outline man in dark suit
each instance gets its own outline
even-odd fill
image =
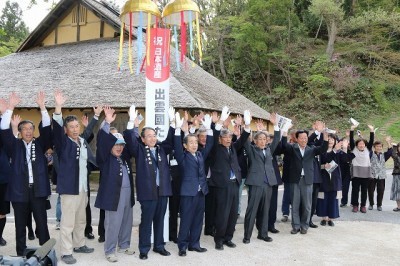
[[[175,156],[179,166],[180,174],[182,178],[180,190],[181,202],[180,210],[181,220],[179,230],[178,240],[179,256],[186,256],[186,248],[190,251],[203,252],[208,250],[200,246],[200,238],[203,221],[205,205],[205,196],[208,192],[208,188],[204,166],[204,162],[212,148],[213,132],[211,129],[211,117],[205,114],[203,125],[208,130],[207,140],[208,144],[200,151],[198,151],[198,140],[196,134],[189,134],[184,137],[182,146],[181,133],[181,129],[187,134],[187,122],[182,123],[177,114],[174,142]]]
[[[173,141],[173,128],[171,127],[168,133],[167,139],[160,143],[157,139],[156,131],[150,127],[144,127],[140,134],[142,142],[135,136],[126,139],[127,147],[136,160],[136,183],[137,199],[141,205],[141,221],[139,227],[139,249],[140,253],[139,258],[144,260],[148,258],[148,253],[151,246],[151,227],[153,222],[154,236],[154,242],[153,251],[167,257],[171,254],[165,248],[165,244],[163,236],[164,217],[166,212],[168,197],[172,195],[171,181],[167,155],[172,151]],[[130,122],[128,123],[127,130],[133,129],[138,133],[138,128],[133,122],[136,118],[135,111],[135,107],[131,106],[129,113],[130,117]]]
[[[215,226],[216,230],[214,238],[216,250],[223,250],[224,244],[232,248],[237,247],[232,241],[237,219],[238,201],[239,186],[241,182],[241,173],[237,158],[237,153],[243,146],[250,134],[250,124],[251,118],[249,113],[246,114],[245,121],[245,129],[241,136],[236,142],[232,143],[232,133],[227,129],[221,130],[223,122],[229,117],[228,107],[224,107],[221,113],[221,117],[218,123],[215,125],[213,149],[210,154],[211,160],[211,175],[209,185],[214,187],[216,212],[215,210]]]
[[[308,131],[296,131],[297,143],[292,145],[285,142],[286,138],[282,138],[282,146],[284,150],[285,157],[287,156],[290,161],[290,167],[288,175],[288,181],[290,184],[290,188],[292,204],[292,234],[297,234],[299,231],[302,234],[306,234],[309,227],[309,222],[311,214],[311,209],[314,173],[314,157],[327,151],[328,145],[328,136],[326,132],[324,132],[324,141],[321,147],[309,146],[307,145],[308,139]],[[300,205],[302,211],[300,212]]]
[[[244,234],[243,243],[249,244],[258,210],[260,209],[260,213],[258,217],[263,221],[260,226],[257,238],[271,243],[272,239],[268,235],[268,222],[270,202],[272,194],[272,186],[277,185],[275,170],[272,163],[274,152],[280,140],[280,132],[279,127],[276,126],[276,114],[270,114],[270,120],[274,125],[274,140],[269,146],[267,140],[269,138],[268,133],[261,131],[257,132],[254,136],[254,145],[251,144],[249,140],[246,141],[245,146],[248,156],[250,166],[248,172],[246,183],[248,187],[248,203],[244,223]]]
[[[16,234],[16,250],[18,256],[23,256],[26,249],[26,229],[28,218],[32,210],[36,225],[36,229],[39,240],[39,244],[42,245],[50,238],[47,223],[46,199],[50,194],[50,185],[47,170],[47,160],[44,153],[51,147],[51,135],[50,118],[45,107],[45,96],[43,92],[39,92],[36,101],[40,108],[42,116],[42,122],[39,126],[40,136],[34,139],[34,126],[32,121],[25,120],[18,123],[18,130],[21,135],[21,139],[17,139],[14,135],[10,126],[11,117],[15,106],[21,101],[16,94],[12,93],[10,97],[7,110],[3,115],[1,122],[1,137],[11,163],[12,173],[8,183],[6,195],[6,200],[11,201],[14,210]]]

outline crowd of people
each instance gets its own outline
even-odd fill
[[[240,211],[242,190],[245,185],[248,191],[248,202],[244,220],[243,244],[250,244],[255,224],[258,239],[267,242],[274,241],[268,233],[280,233],[275,227],[277,216],[278,186],[284,184],[282,206],[283,222],[288,222],[291,209],[291,234],[307,234],[308,229],[318,227],[312,220],[314,215],[320,217],[320,226],[334,226],[334,219],[339,218],[339,208],[347,206],[350,181],[352,185],[350,203],[354,212],[367,213],[367,195],[369,200],[368,210],[374,209],[376,188],[376,209],[381,212],[386,176],[385,162],[390,158],[394,160],[393,180],[390,198],[398,203],[393,211],[400,212],[400,145],[392,146],[391,137],[385,138],[388,148],[385,152],[383,142],[374,140],[374,126],[368,125],[370,135],[369,142],[360,135],[355,139],[355,124],[342,138],[320,121],[314,122],[311,133],[306,130],[281,131],[276,114],[270,114],[269,120],[275,131],[270,135],[261,120],[256,121],[256,130],[249,129],[253,118],[247,109],[242,116],[231,117],[228,107],[224,107],[220,113],[199,114],[190,119],[187,112],[182,116],[172,108],[169,109],[170,127],[167,138],[160,143],[155,128],[144,127],[139,131],[141,120],[133,104],[130,108],[126,130],[120,132],[112,126],[117,114],[111,106],[96,106],[93,119],[83,118],[85,129],[81,134],[81,123],[74,114],[63,117],[62,109],[67,99],[61,91],[54,91],[55,109],[51,119],[45,107],[45,93],[39,92],[36,99],[41,115],[38,137],[34,137],[35,124],[12,113],[21,100],[17,94],[11,93],[7,99],[0,99],[1,122],[0,155],[0,245],[7,245],[2,235],[11,204],[14,210],[16,254],[24,257],[26,250],[26,229],[33,214],[36,227],[35,232],[41,246],[50,238],[47,220],[47,211],[50,207],[48,199],[51,193],[48,167],[50,160],[53,166],[51,181],[57,185],[57,227],[60,231],[61,260],[67,264],[77,263],[72,253],[91,253],[95,250],[87,246],[85,238],[94,239],[91,224],[89,174],[92,169],[100,170],[99,187],[94,206],[100,209],[99,242],[104,242],[104,257],[110,262],[118,262],[118,254],[132,255],[131,239],[135,198],[140,204],[141,212],[138,245],[140,259],[145,260],[152,246],[151,237],[153,228],[153,252],[169,257],[170,252],[165,249],[164,228],[164,217],[169,207],[169,240],[177,244],[178,256],[186,256],[188,250],[202,253],[207,251],[200,243],[204,223],[204,235],[213,236],[216,250],[237,247],[232,240]],[[103,111],[104,117],[97,133],[92,133]],[[96,153],[92,151],[88,143],[96,136]],[[134,159],[136,169],[132,169]]]

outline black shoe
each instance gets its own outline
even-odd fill
[[[301,231],[300,230],[300,229],[292,229],[291,232],[291,234],[296,234]]]
[[[1,237],[0,240],[0,246],[6,246],[7,243],[5,239],[4,241],[4,238]]]
[[[185,250],[179,250],[179,254],[178,252],[179,256],[183,257],[187,255]]]
[[[215,232],[205,232],[204,235],[209,236],[210,236],[214,237],[215,236]]]
[[[267,236],[263,237],[259,235],[258,237],[257,235],[257,239],[263,240],[263,241],[267,242],[271,242],[274,240],[272,238]]]
[[[98,242],[101,243],[105,242],[105,237],[104,236],[100,236],[98,239]]]
[[[312,222],[310,222],[309,225],[310,228],[317,228],[319,227]]]
[[[87,239],[92,240],[95,238],[93,234],[91,233],[86,233],[85,236]]]
[[[280,231],[275,228],[271,228],[273,229],[269,229],[268,231],[274,234],[276,234],[280,232]]]
[[[225,241],[222,243],[231,248],[235,248],[236,247],[236,243],[235,245],[230,239],[229,241]]]
[[[344,208],[342,207],[347,207],[347,204],[340,204],[340,207]]]
[[[148,255],[144,253],[140,253],[139,258],[142,260],[147,260],[148,259]]]
[[[169,238],[169,242],[170,241],[174,243],[177,244],[178,241],[177,238]]]
[[[245,238],[243,238],[243,243],[245,244],[249,244],[250,242],[250,240]]]
[[[160,250],[153,249],[154,252],[159,254],[163,256],[169,256],[172,254],[166,250],[165,251],[165,247],[164,249]]]
[[[196,248],[188,248],[189,251],[195,251],[201,253],[208,251],[207,250],[207,249],[202,247],[198,247]]]
[[[321,226],[326,226],[327,222],[326,220],[323,220],[320,222]]]
[[[30,240],[34,240],[35,238],[34,233],[33,235],[33,231],[32,233],[28,233],[28,239]]]
[[[216,243],[215,245],[215,249],[220,250],[224,250],[223,244],[221,243]]]
[[[334,226],[334,222],[331,220],[329,220],[328,223],[328,225],[333,227]]]
[[[302,234],[307,234],[307,229],[301,229],[300,232]]]

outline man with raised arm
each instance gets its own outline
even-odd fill
[[[144,127],[140,134],[142,142],[139,142],[138,138],[133,134],[125,140],[130,153],[136,158],[136,179],[137,199],[140,203],[141,207],[141,221],[139,227],[139,258],[145,261],[148,257],[148,253],[151,247],[151,227],[153,223],[154,235],[154,240],[153,251],[163,256],[168,256],[171,254],[165,248],[165,244],[163,234],[164,224],[163,224],[167,206],[168,197],[172,195],[171,181],[167,156],[172,150],[173,142],[173,128],[170,128],[166,141],[158,142],[156,131],[150,127]],[[133,130],[138,132],[138,124],[134,122],[137,116],[137,112],[135,106],[131,106],[129,113],[130,119],[126,130]]]
[[[50,194],[50,185],[47,170],[47,160],[44,153],[51,147],[51,121],[45,106],[45,96],[44,92],[39,92],[37,96],[36,101],[41,111],[42,117],[42,121],[39,127],[40,137],[34,138],[34,131],[35,127],[32,121],[24,120],[18,124],[18,128],[21,138],[17,139],[14,135],[10,127],[11,117],[14,109],[21,100],[15,93],[11,93],[9,100],[8,107],[1,120],[1,137],[11,163],[12,172],[9,181],[5,198],[11,202],[14,210],[16,235],[16,250],[18,256],[24,256],[26,248],[26,229],[28,217],[32,211],[35,220],[39,244],[42,245],[50,238],[47,223],[46,199]]]
[[[95,250],[86,246],[85,241],[84,232],[86,224],[86,214],[85,210],[87,205],[88,199],[87,195],[88,189],[87,165],[89,161],[96,165],[95,158],[84,138],[80,137],[80,125],[77,117],[72,115],[67,116],[63,121],[61,109],[66,100],[61,91],[56,91],[54,95],[55,97],[55,111],[53,114],[53,136],[54,144],[59,160],[59,168],[57,184],[57,191],[61,196],[61,209],[63,214],[61,218],[60,228],[61,244],[61,258],[64,263],[69,264],[75,264],[77,260],[73,257],[72,252],[81,253],[91,253]]]

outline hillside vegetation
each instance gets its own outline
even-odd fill
[[[210,1],[200,1],[206,38],[205,47],[204,69],[216,76],[269,111],[274,111],[294,119],[297,128],[309,128],[314,120],[319,119],[325,121],[330,128],[337,128],[342,132],[350,127],[349,118],[353,117],[360,122],[360,130],[367,131],[367,123],[379,127],[378,138],[390,133],[396,141],[400,141],[400,121],[396,103],[400,98],[400,1],[390,0],[348,0],[344,1],[330,0],[250,0],[246,1],[234,0]]]

